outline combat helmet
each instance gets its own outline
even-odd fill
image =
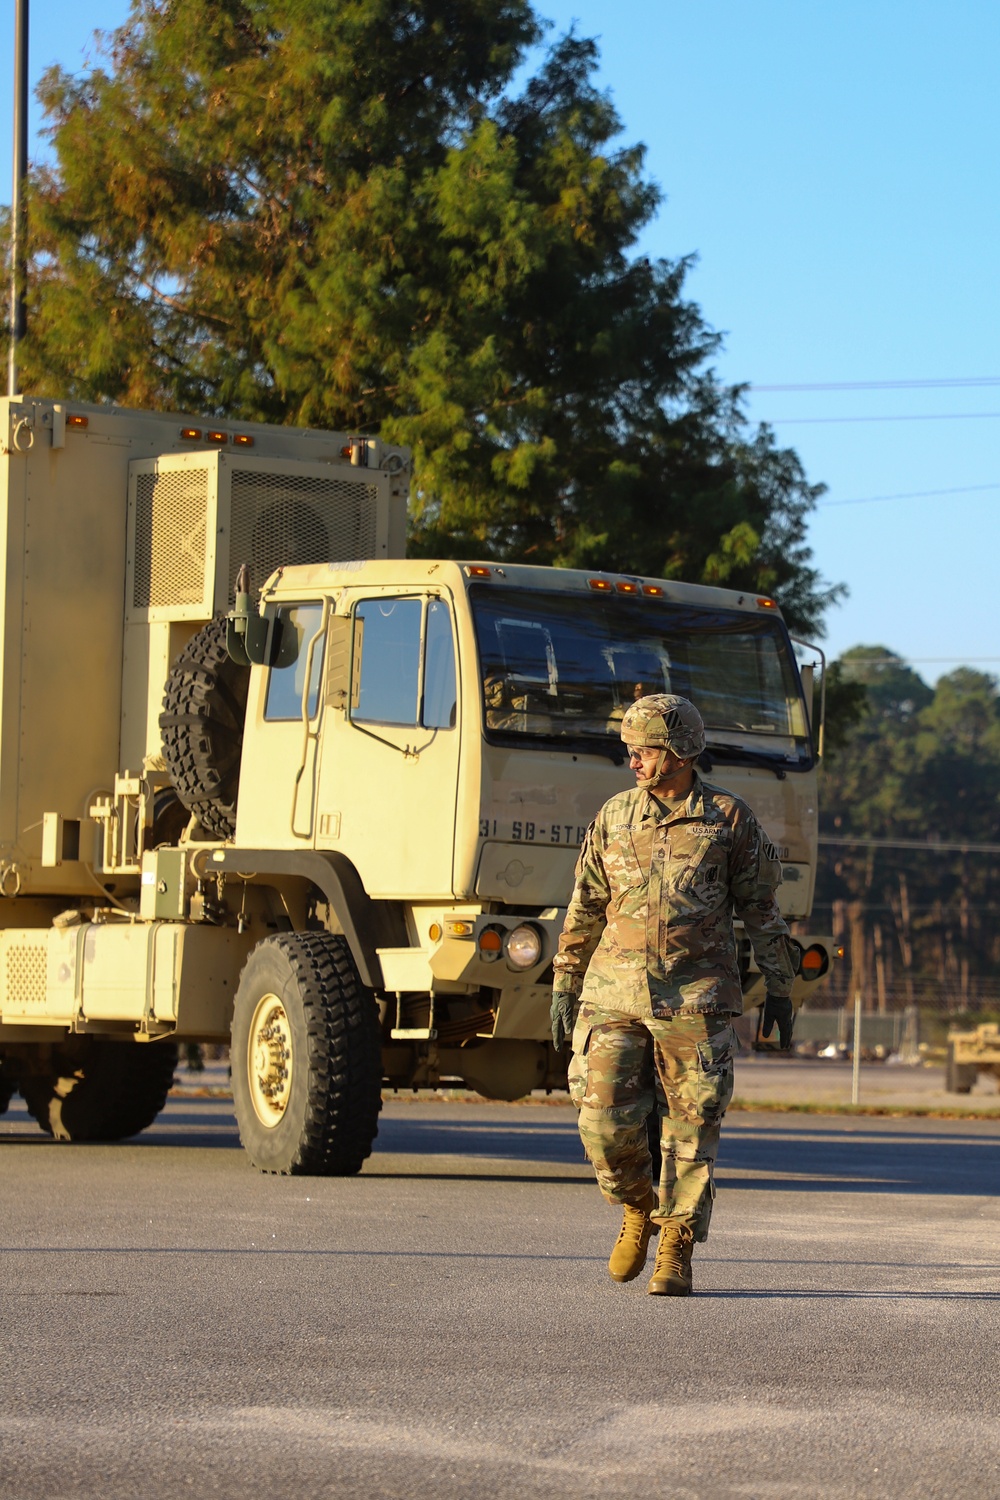
[[[621,727],[621,738],[628,747],[662,747],[663,751],[669,750],[682,759],[694,759],[705,749],[706,741],[703,720],[697,708],[686,698],[672,694],[653,694],[638,699],[625,711]],[[639,786],[645,788],[655,785],[661,774],[666,757],[661,753],[654,777],[639,782]]]

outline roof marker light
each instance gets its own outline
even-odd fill
[[[78,414],[68,414],[66,420],[67,426],[72,428],[81,429],[86,429],[89,425],[89,419],[87,416]]]
[[[228,435],[224,431],[218,430],[209,430],[205,432],[205,440],[210,443],[219,444],[225,444],[228,440]]]
[[[636,583],[625,581],[621,581],[616,584],[617,591],[623,594],[637,594],[641,591]]]
[[[662,597],[666,594],[664,588],[658,585],[643,585],[642,590],[643,594],[650,597]]]
[[[187,440],[200,440],[202,436],[202,429],[195,427],[182,427],[180,430],[180,438]]]
[[[589,587],[595,591],[608,592],[613,591],[613,585],[609,580],[601,578],[589,578],[588,583]]]
[[[465,571],[468,577],[473,578],[491,578],[491,568],[479,565],[466,565]]]
[[[766,609],[777,609],[777,604],[773,599],[764,597],[756,597],[756,603],[759,608]]]
[[[238,433],[232,436],[233,445],[239,447],[252,447],[254,444],[254,437],[248,434]]]

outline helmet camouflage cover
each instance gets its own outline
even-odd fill
[[[637,699],[625,712],[621,727],[621,739],[629,746],[642,746],[668,748],[681,759],[695,758],[705,749],[706,740],[703,720],[696,707],[686,698],[671,694],[654,694]]]

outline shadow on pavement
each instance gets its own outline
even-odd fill
[[[847,1125],[841,1117],[797,1123],[794,1117],[784,1116],[759,1124],[742,1121],[724,1127],[718,1165],[720,1185],[756,1192],[932,1194],[993,1197],[1000,1182],[1000,1131],[972,1132],[949,1121],[874,1128],[853,1116]],[[590,1180],[572,1111],[539,1107],[513,1111],[494,1107],[426,1104],[407,1111],[389,1110],[381,1116],[378,1137],[363,1176],[380,1177],[575,1183]],[[127,1143],[144,1149],[187,1148],[239,1151],[239,1139],[230,1099],[173,1099],[152,1127]],[[15,1105],[0,1126],[0,1146],[54,1145]],[[73,1148],[115,1151],[117,1144]],[[514,1171],[498,1170],[497,1163],[511,1163]],[[516,1174],[517,1164],[537,1169]]]
[[[719,1157],[720,1182],[727,1182],[727,1175],[741,1171],[764,1175],[728,1179],[730,1184],[751,1190],[877,1192],[993,1196],[1000,1182],[1000,1138],[973,1138],[973,1140],[916,1132],[890,1136],[866,1136],[860,1139],[832,1128],[825,1136],[814,1132],[775,1139],[724,1132]]]

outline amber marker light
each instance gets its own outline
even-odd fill
[[[500,932],[490,926],[480,932],[478,940],[479,957],[486,962],[495,962],[502,956],[503,940]]]
[[[185,440],[200,440],[202,436],[202,430],[195,427],[183,427],[180,431],[180,437]]]
[[[800,970],[801,975],[804,980],[815,980],[821,977],[826,973],[829,966],[829,958],[826,951],[822,946],[815,944],[806,949],[802,956]]]
[[[209,430],[205,432],[205,440],[210,443],[221,444],[226,444],[228,440],[228,436],[225,432],[218,430]]]
[[[254,444],[254,436],[247,434],[237,433],[239,434],[233,434],[232,439],[233,445],[237,447],[252,447]]]
[[[616,588],[619,593],[634,595],[640,592],[639,586],[633,582],[621,581],[616,584]]]
[[[614,591],[614,586],[608,579],[592,578],[588,580],[588,584],[591,589],[602,592],[610,592]]]
[[[492,576],[490,567],[476,565],[467,565],[465,570],[468,577],[473,578],[487,579]]]
[[[776,609],[777,607],[776,603],[772,598],[758,597],[755,602],[759,608],[766,609]]]
[[[89,419],[87,416],[78,414],[69,414],[66,419],[67,426],[71,428],[82,429],[86,429],[89,425]]]
[[[652,597],[664,597],[665,591],[661,586],[655,585],[643,585],[642,592],[645,596]]]

